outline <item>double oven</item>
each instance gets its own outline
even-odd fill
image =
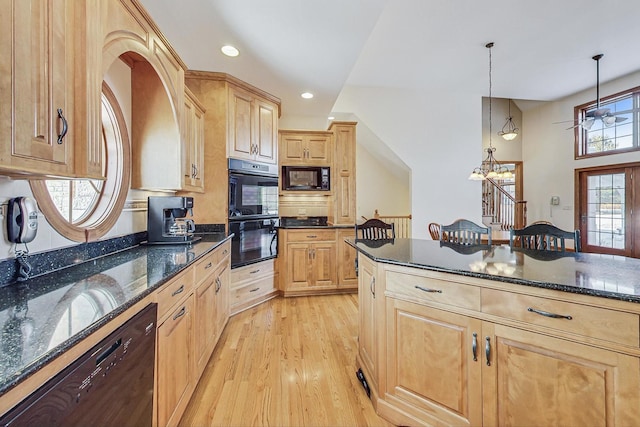
[[[234,233],[232,240],[231,264],[232,268],[250,264],[275,257],[277,253],[277,228],[279,224],[278,213],[278,169],[276,165],[265,164],[230,158],[229,163],[229,207],[228,214],[229,232]]]

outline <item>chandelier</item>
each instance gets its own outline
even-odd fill
[[[514,125],[510,111],[511,99],[509,99],[508,104],[508,116],[507,121],[500,132],[498,132],[498,135],[502,136],[504,139],[509,141],[514,139],[517,137],[519,129]]]
[[[484,46],[489,49],[489,147],[485,150],[487,153],[487,157],[482,163],[480,167],[476,167],[469,176],[468,180],[481,181],[487,179],[509,179],[513,177],[513,173],[509,169],[502,165],[495,159],[494,154],[496,150],[492,145],[492,78],[491,80],[492,64],[491,49],[495,44],[491,42]]]

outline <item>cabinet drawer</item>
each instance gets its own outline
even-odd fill
[[[331,229],[305,229],[307,230],[293,231],[287,231],[287,240],[290,242],[301,242],[324,241],[331,241],[335,240],[335,230]]]
[[[474,286],[457,283],[436,278],[413,274],[407,270],[402,272],[392,271],[387,271],[386,276],[386,290],[400,296],[405,296],[413,300],[445,304],[478,311],[480,310],[480,289]]]
[[[163,317],[172,307],[191,293],[194,286],[194,268],[189,268],[177,277],[166,284],[163,287],[157,294],[158,312],[158,318]]]
[[[199,283],[206,277],[213,272],[214,268],[229,255],[230,251],[228,242],[227,242],[213,251],[207,255],[195,265],[195,283]]]
[[[267,276],[273,276],[275,271],[274,266],[275,263],[273,259],[231,270],[231,286],[232,288],[243,284],[243,282]]]
[[[261,279],[247,283],[241,286],[231,289],[230,300],[230,305],[233,307],[259,297],[275,290],[275,285],[274,276],[266,277]]]
[[[482,311],[489,314],[568,332],[599,339],[637,347],[640,339],[640,320],[637,314],[627,313],[545,298],[525,295],[490,289],[482,289]],[[571,320],[564,317],[559,318],[549,317],[551,315],[570,316]]]

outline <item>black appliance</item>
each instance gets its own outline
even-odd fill
[[[153,418],[153,399],[157,304],[149,305],[15,407],[0,418],[0,425],[23,426],[151,426]]]
[[[147,244],[188,244],[194,242],[195,222],[191,219],[186,219],[187,215],[192,216],[194,203],[192,197],[164,196],[153,196],[148,198],[147,226],[148,236]]]
[[[278,200],[278,178],[276,165],[265,164],[236,159],[229,159],[229,232],[234,234],[232,241],[231,264],[232,268],[275,257],[277,252]]]
[[[282,189],[289,191],[330,191],[330,168],[317,166],[282,166]]]

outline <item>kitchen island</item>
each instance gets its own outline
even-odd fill
[[[348,239],[347,243],[358,251],[359,292],[359,350],[356,362],[365,378],[374,405],[381,416],[398,425],[637,425],[640,415],[640,260],[606,255],[575,253],[558,254],[511,250],[508,246],[460,246],[426,240],[404,239],[369,241]]]
[[[0,288],[0,322],[3,326],[0,356],[0,415],[5,412],[88,349],[96,342],[151,303],[158,304],[158,345],[164,345],[166,326],[171,320],[187,319],[190,325],[188,339],[182,349],[193,357],[194,350],[187,347],[193,345],[206,363],[227,318],[211,317],[212,305],[220,295],[228,295],[230,236],[225,233],[206,233],[197,243],[181,245],[139,245],[47,274]],[[199,376],[198,372],[203,366],[189,365],[188,379],[181,405],[185,405]],[[171,416],[174,402],[159,402],[160,423],[164,424]],[[158,348],[156,352],[156,370],[177,368],[163,363],[168,348]],[[228,301],[221,301],[226,309],[215,311],[216,316],[228,316]],[[187,316],[174,318],[171,313],[185,307]],[[156,392],[160,398],[164,397],[163,385],[156,384]],[[175,348],[171,348],[171,355],[182,354]]]

